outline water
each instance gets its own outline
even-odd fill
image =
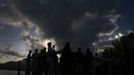
[[[0,70],[0,75],[17,75],[17,71],[7,70]],[[21,75],[24,75],[24,72],[21,71]]]

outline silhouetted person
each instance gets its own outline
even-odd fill
[[[62,53],[61,56],[61,60],[60,60],[62,68],[62,75],[69,75],[73,73],[72,71],[72,67],[73,57],[70,46],[70,43],[66,43],[62,51],[60,52]]]
[[[48,53],[51,53],[52,51],[52,43],[50,42],[49,41],[47,45],[48,47]]]
[[[53,45],[52,50],[52,54],[51,55],[53,59],[53,65],[52,63],[53,67],[52,65],[53,69],[53,73],[56,75],[59,73],[57,73],[57,69],[58,65],[57,67],[58,63],[58,57],[56,53],[55,46],[56,45]]]
[[[44,48],[44,50],[43,48],[39,54],[39,58],[38,56],[39,62],[39,71],[40,71],[39,75],[44,75],[42,74],[46,75],[47,74],[46,69],[46,48]]]
[[[39,71],[39,66],[38,53],[38,49],[35,49],[35,51],[32,55],[32,75],[38,75]]]
[[[92,63],[93,55],[88,47],[86,51],[85,60],[84,70],[86,74],[86,75],[91,74],[91,69],[92,71],[91,67]]]
[[[53,55],[52,44],[51,42],[48,42],[47,46],[48,46],[47,58],[46,59],[47,67],[47,71],[49,75],[52,75],[54,72],[54,59],[52,55]]]
[[[82,53],[82,52],[81,48],[78,48],[78,51],[76,53],[76,65],[75,69],[76,71],[76,75],[82,75],[83,73],[83,69],[84,57]]]
[[[26,61],[26,68],[25,75],[30,75],[31,67],[31,57],[32,51],[30,50],[27,56]]]

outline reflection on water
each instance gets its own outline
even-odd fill
[[[7,70],[0,70],[0,75],[17,75],[17,71]],[[24,75],[24,72],[21,72],[21,75]]]

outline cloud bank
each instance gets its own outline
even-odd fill
[[[13,56],[21,58],[26,57],[22,55],[16,51],[14,51],[15,47],[12,45],[13,46],[9,46],[5,48],[2,50],[0,50],[0,54],[3,54],[9,56]],[[2,56],[1,55],[1,57],[2,57]]]
[[[60,48],[62,48],[65,42],[68,41],[72,43],[72,47],[75,48],[80,47],[85,48],[92,44],[95,41],[100,37],[103,36],[108,36],[113,34],[118,28],[118,26],[117,21],[120,16],[120,15],[116,13],[116,0],[72,0],[11,0],[13,1],[7,0],[10,5],[10,8],[9,6],[6,6],[7,10],[1,12],[1,13],[4,12],[13,11],[10,13],[16,15],[14,16],[8,14],[11,17],[18,20],[18,17],[20,21],[26,18],[30,21],[35,23],[43,32],[44,33],[43,36],[44,39],[49,39],[53,38],[56,42],[56,45]],[[37,30],[36,31],[37,33],[41,33]],[[6,16],[3,17],[7,17],[7,12],[6,14],[5,12]],[[25,24],[28,25],[30,24]]]

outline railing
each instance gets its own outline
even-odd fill
[[[112,75],[112,63],[115,62],[120,62],[120,60],[113,60],[107,59],[96,57],[94,57],[94,60],[97,60],[99,64],[101,62],[106,62],[108,65],[107,70],[108,68],[109,72],[108,75]],[[17,71],[18,75],[22,74],[21,73],[21,65],[20,67],[21,64],[19,60],[18,62],[18,73]],[[96,67],[98,66],[93,66],[92,69],[92,75],[96,75]],[[122,70],[121,70],[119,71],[119,75],[122,75]],[[28,59],[23,59],[26,61]],[[94,62],[93,64],[95,64]],[[121,69],[121,66],[120,68]],[[104,72],[105,72],[105,71],[104,70]]]

